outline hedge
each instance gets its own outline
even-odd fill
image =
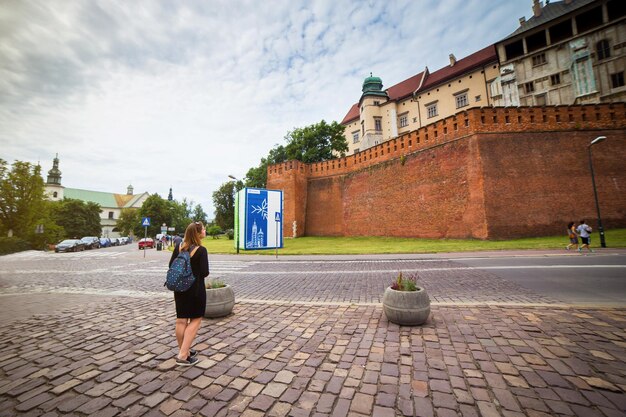
[[[10,254],[11,253],[23,251],[31,249],[31,245],[28,241],[15,237],[0,237],[0,255]]]

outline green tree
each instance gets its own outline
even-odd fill
[[[139,209],[140,217],[149,217],[151,220],[151,226],[149,226],[147,232],[148,236],[154,236],[160,232],[162,224],[171,224],[172,216],[171,205],[156,193],[149,196],[144,202],[141,208]],[[140,232],[136,235],[143,237],[144,235],[144,228],[139,224],[139,228],[135,231]]]
[[[141,229],[141,218],[138,209],[134,208],[126,208],[121,211],[119,218],[116,223],[117,228],[123,236],[131,235],[140,236],[136,233]]]
[[[10,171],[6,161],[0,158],[0,232],[5,236],[10,230],[15,236],[26,239],[34,233],[35,227],[42,214],[45,188],[39,165],[35,165],[25,162],[15,161]]]
[[[167,223],[168,227],[174,227],[175,230],[174,233],[184,233],[187,227],[192,220],[192,211],[191,213],[192,202],[187,201],[185,197],[181,203],[175,200],[168,201],[168,205],[170,212],[170,217]]]
[[[220,186],[220,188],[212,194],[215,210],[215,223],[224,230],[234,228],[234,196],[235,192],[243,188],[243,181],[228,181]]]
[[[200,204],[196,204],[193,209],[192,214],[191,216],[194,221],[200,221],[204,224],[207,225],[208,222],[207,215]]]
[[[335,158],[332,152],[336,152],[343,157],[348,149],[348,145],[344,136],[344,127],[335,121],[328,125],[323,119],[321,122],[302,128],[297,128],[287,134],[285,138],[288,143],[285,148],[287,160],[297,160],[307,163],[311,163],[323,161]]]
[[[85,202],[80,200],[64,198],[66,199],[56,203],[53,209],[53,216],[57,225],[64,227],[66,238],[80,238],[86,236],[100,236],[101,232],[100,213],[101,209],[99,204],[92,202]]]

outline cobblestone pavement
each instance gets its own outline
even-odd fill
[[[443,259],[331,261],[290,261],[286,263],[222,258],[212,261],[212,273],[233,285],[239,301],[230,317],[203,321],[197,340],[201,362],[193,368],[178,368],[173,361],[177,346],[173,334],[174,308],[171,294],[162,288],[167,254],[149,250],[146,258],[122,249],[121,255],[37,254],[0,257],[0,415],[151,416],[528,416],[626,416],[626,309],[574,308],[554,299],[548,299],[490,274]],[[382,291],[399,270],[419,273],[419,282],[429,290],[433,304],[429,321],[421,327],[400,327],[387,321],[379,303]]]

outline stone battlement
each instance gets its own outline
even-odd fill
[[[287,171],[295,170],[311,178],[345,174],[352,171],[362,169],[392,159],[400,158],[405,155],[479,133],[532,132],[550,132],[580,130],[611,129],[626,129],[626,103],[608,103],[587,105],[531,107],[490,107],[472,108],[387,141],[353,155],[317,163],[307,164],[295,160],[268,166],[268,178],[282,174]]]

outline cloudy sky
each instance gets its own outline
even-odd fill
[[[373,1],[328,0],[314,1],[282,0],[262,2],[255,0],[142,1],[0,0],[0,159],[39,162],[47,173],[55,154],[59,154],[63,186],[124,194],[130,183],[138,193],[145,191],[166,197],[171,185],[175,200],[185,198],[201,204],[212,219],[212,194],[231,174],[241,179],[275,144],[282,143],[288,131],[324,120],[340,121],[360,96],[363,79],[372,72],[387,88],[429,67],[431,72],[447,65],[449,52],[461,58],[505,37],[518,27],[518,17],[531,15],[532,0],[385,0]]]

